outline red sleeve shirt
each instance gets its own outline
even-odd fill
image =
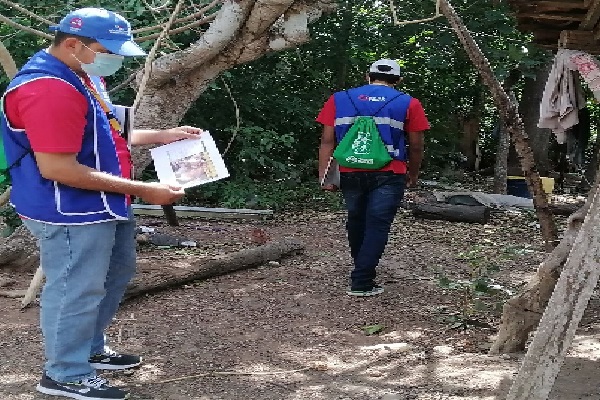
[[[5,103],[6,115],[11,125],[17,129],[24,129],[33,151],[43,153],[79,153],[81,149],[84,131],[87,122],[86,117],[88,109],[88,104],[83,94],[66,82],[55,78],[41,78],[22,85],[7,94]],[[111,129],[123,177],[131,179],[131,159],[126,140],[120,136],[118,132]]]
[[[5,105],[6,115],[12,126],[17,129],[24,129],[34,152],[59,153],[78,153],[81,149],[83,134],[86,123],[87,103],[83,95],[72,86],[62,80],[51,78],[42,78],[27,83],[6,94]]]
[[[336,112],[334,97],[332,94],[328,99],[324,105],[317,118],[316,121],[326,126],[334,126],[335,116],[335,110]]]
[[[418,132],[430,129],[430,125],[428,121],[424,110],[419,100],[415,98],[411,98],[407,112],[404,128],[405,132]],[[317,118],[316,121],[326,126],[334,126],[335,118],[335,105],[334,96],[330,96],[324,105]]]

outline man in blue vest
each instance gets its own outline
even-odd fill
[[[46,359],[44,374],[36,389],[44,394],[79,399],[98,399],[119,400],[129,398],[126,391],[109,385],[107,381],[96,376],[96,369],[117,370],[135,367],[142,362],[139,356],[118,353],[106,346],[104,332],[115,315],[128,283],[135,273],[136,259],[135,224],[131,207],[131,195],[153,204],[172,204],[185,194],[180,187],[131,180],[131,156],[119,122],[115,117],[100,76],[113,75],[121,66],[125,56],[144,56],[144,52],[133,40],[129,22],[116,13],[97,8],[83,8],[70,13],[51,29],[57,33],[51,46],[35,54],[10,83],[3,99],[2,127],[4,144],[12,182],[11,202],[27,227],[39,241],[41,262],[46,281],[41,297],[41,322]],[[133,130],[131,144],[166,143],[200,134],[202,130],[192,127],[180,127],[164,130]]]
[[[335,93],[326,102],[317,119],[323,126],[319,155],[319,178],[322,183],[336,145],[343,139],[358,116],[372,116],[392,160],[381,169],[363,169],[340,167],[340,186],[348,213],[346,226],[351,256],[354,262],[354,268],[350,276],[351,286],[347,294],[353,296],[371,296],[383,293],[383,288],[375,283],[376,269],[387,243],[390,229],[404,194],[405,185],[414,186],[418,178],[424,150],[424,132],[430,127],[421,103],[416,99],[394,88],[401,80],[400,66],[395,60],[383,59],[372,64],[367,75],[368,84],[363,86]],[[337,190],[337,186],[326,184],[321,187],[329,191]]]

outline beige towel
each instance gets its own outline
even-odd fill
[[[581,56],[584,52],[562,49],[557,54],[543,94],[542,101],[540,105],[540,119],[537,127],[551,129],[556,135],[558,143],[564,143],[565,139],[565,131],[579,123],[578,110],[585,107],[585,99],[583,95],[583,91],[578,76],[576,76],[577,64],[573,63],[571,58]]]

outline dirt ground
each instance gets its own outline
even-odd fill
[[[172,260],[193,255],[213,256],[259,245],[252,240],[252,231],[260,227],[272,241],[292,236],[306,243],[305,252],[268,265],[194,283],[125,302],[109,332],[113,347],[122,351],[143,354],[144,365],[132,372],[103,374],[114,383],[130,387],[133,400],[234,399],[286,400],[315,399],[369,399],[406,400],[504,399],[522,356],[490,356],[486,354],[498,324],[499,310],[479,311],[469,316],[476,324],[465,329],[458,316],[470,303],[461,292],[443,287],[438,283],[442,275],[450,281],[469,278],[469,265],[491,263],[500,269],[491,275],[496,284],[514,291],[528,279],[544,256],[536,223],[527,213],[494,212],[488,225],[416,220],[405,210],[396,219],[390,241],[378,271],[386,293],[372,298],[349,298],[345,293],[350,264],[344,229],[344,213],[312,212],[279,215],[267,221],[181,219],[182,227],[169,228],[162,218],[139,218],[139,225],[152,226],[159,232],[181,235],[198,242],[196,248],[160,248],[149,245],[140,246],[139,257],[144,262]],[[0,400],[50,399],[33,390],[41,374],[42,354],[37,305],[21,312],[18,299],[0,298]],[[555,400],[600,399],[600,350],[599,297],[593,297],[570,355],[562,369],[550,399]],[[10,289],[26,288],[33,272],[0,271],[0,278],[11,279]],[[380,333],[368,335],[364,327],[377,325]],[[485,304],[492,305],[501,297],[488,297]]]

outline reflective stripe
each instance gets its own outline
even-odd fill
[[[393,154],[394,156],[398,157],[400,155],[400,151],[399,149],[395,149],[393,145],[386,145],[386,148],[388,152]]]
[[[344,117],[342,118],[336,118],[334,123],[336,127],[337,126],[340,125],[353,124],[356,119],[356,117]]]
[[[401,121],[396,120],[389,117],[373,117],[376,124],[380,124],[387,125],[391,126],[392,128],[403,129],[404,123]],[[348,117],[336,118],[334,122],[335,126],[344,125],[349,125],[354,123],[357,117],[355,116],[353,117]]]

